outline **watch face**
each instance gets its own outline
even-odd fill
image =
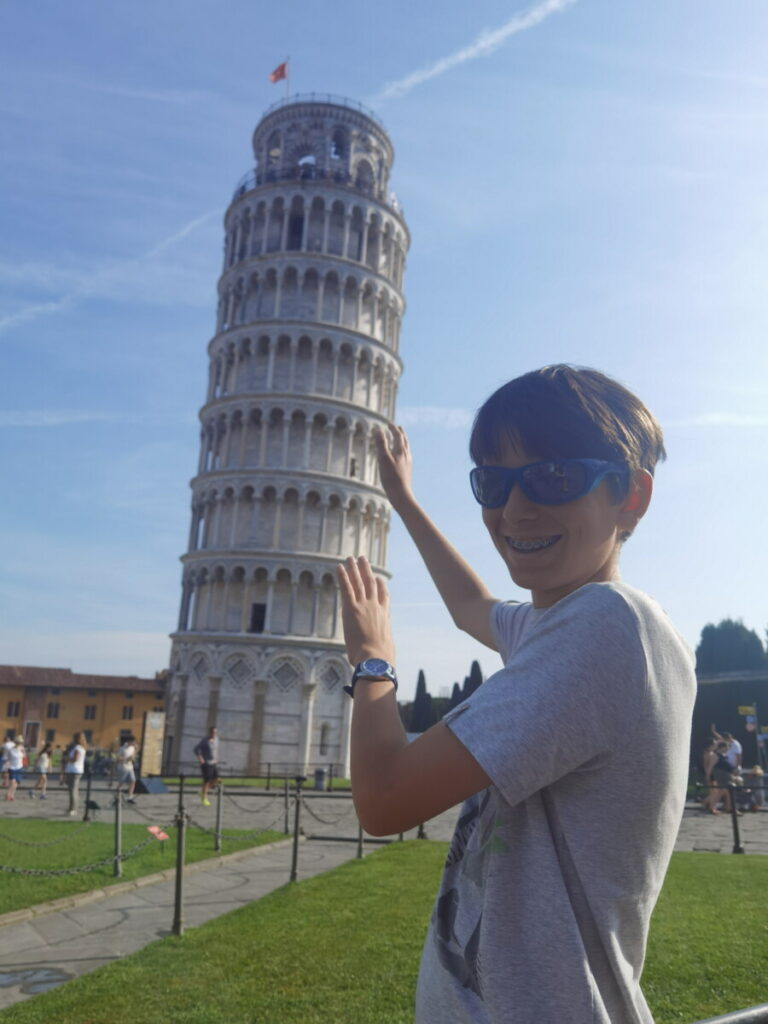
[[[379,675],[383,675],[388,673],[390,669],[389,663],[382,659],[373,658],[365,660],[360,667],[364,672]]]

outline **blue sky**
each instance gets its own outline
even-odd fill
[[[595,366],[625,382],[644,399],[665,427],[669,461],[659,469],[653,507],[623,554],[623,578],[656,595],[693,646],[704,624],[730,615],[763,633],[768,622],[764,530],[768,433],[768,200],[764,183],[768,152],[768,8],[759,2],[566,0],[368,5],[341,0],[334,3],[90,2],[17,4],[4,0],[0,63],[0,356],[0,465],[3,481],[0,661],[146,675],[165,666],[177,611],[198,436],[196,413],[203,400],[223,240],[222,218],[236,181],[253,165],[249,139],[260,114],[285,91],[266,80],[273,67],[290,54],[292,92],[328,92],[367,102],[383,120],[397,148],[392,180],[413,236],[405,283],[408,306],[401,342],[405,368],[397,405],[416,454],[416,489],[428,510],[500,597],[520,597],[494,553],[468,489],[466,441],[472,413],[494,387],[523,371],[557,360]],[[433,694],[461,679],[475,656],[490,673],[496,658],[454,630],[402,529],[396,525],[388,549],[402,694],[408,696],[422,666]]]

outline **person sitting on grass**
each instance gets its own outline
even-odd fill
[[[531,602],[498,601],[436,528],[413,496],[408,441],[399,427],[377,437],[380,478],[387,496],[408,530],[457,626],[501,655],[503,667],[438,723],[409,744],[397,710],[395,657],[386,584],[364,558],[348,558],[338,570],[347,653],[352,664],[351,780],[355,806],[364,830],[376,836],[406,831],[463,801],[422,955],[416,998],[417,1024],[531,1022],[538,1024],[635,1024],[652,1021],[640,984],[649,921],[675,843],[686,796],[691,717],[696,687],[693,655],[655,600],[619,580],[619,553],[649,507],[656,462],[665,455],[661,430],[648,409],[626,388],[597,371],[558,365],[532,372],[501,387],[478,411],[471,437],[471,486],[487,530],[514,583],[530,592]],[[643,786],[638,786],[635,765],[644,764]]]

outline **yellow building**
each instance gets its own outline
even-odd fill
[[[83,732],[90,748],[113,748],[132,732],[140,741],[145,712],[164,711],[166,672],[158,673],[154,679],[72,673],[69,669],[0,665],[0,733],[2,737],[22,735],[30,753],[46,742],[65,747],[75,732]]]

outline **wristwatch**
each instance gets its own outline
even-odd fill
[[[388,679],[393,682],[396,690],[398,686],[395,668],[385,660],[377,658],[369,658],[358,664],[354,670],[351,681],[351,685],[343,687],[345,692],[354,698],[354,689],[358,679]]]

